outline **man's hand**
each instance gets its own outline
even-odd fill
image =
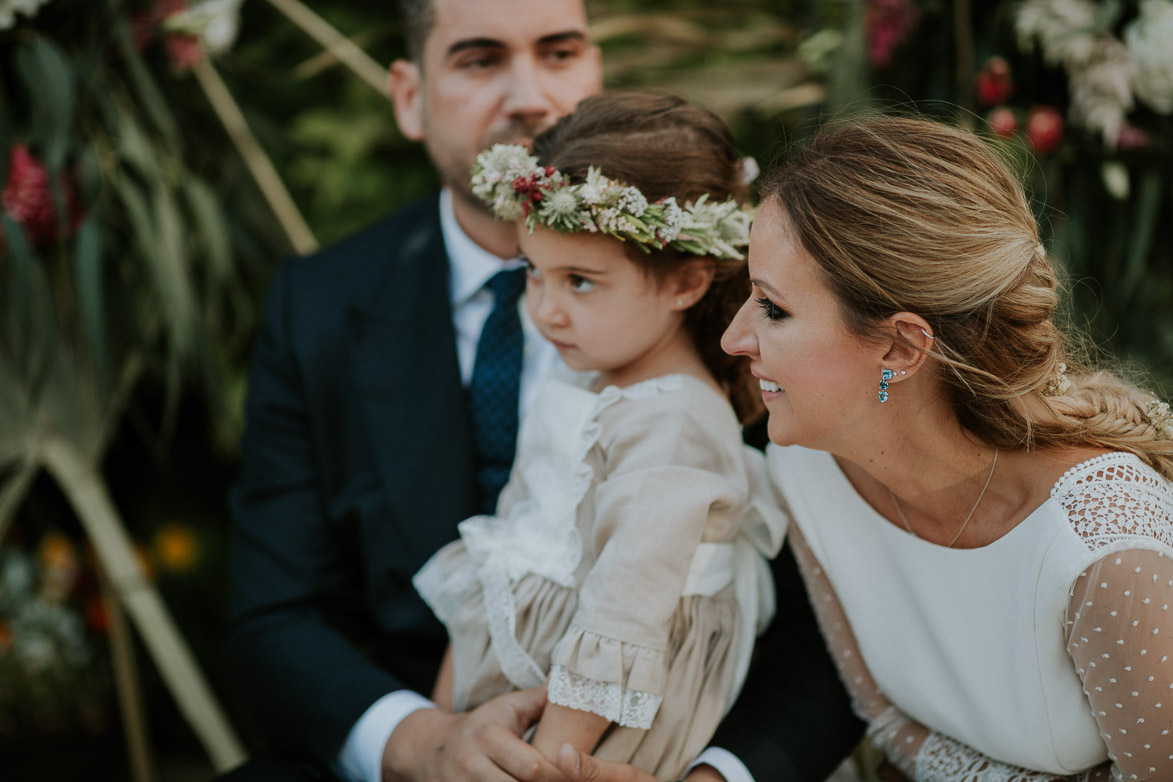
[[[520,737],[540,717],[546,702],[545,687],[539,687],[498,697],[471,711],[457,714],[430,708],[417,710],[409,715],[396,727],[383,750],[383,782],[447,780],[474,780],[478,782],[564,782],[563,774]]]
[[[655,777],[626,763],[602,760],[580,752],[569,744],[564,744],[559,753],[558,759],[561,772],[572,782],[657,782]],[[724,782],[724,778],[712,767],[705,765],[699,765],[690,772],[687,778],[688,782]]]

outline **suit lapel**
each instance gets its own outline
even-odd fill
[[[410,541],[409,559],[420,563],[455,535],[455,523],[475,511],[467,416],[456,350],[448,287],[448,260],[444,249],[436,201],[430,198],[427,211],[398,222],[400,234],[390,239],[389,269],[367,305],[351,310],[351,323],[354,368],[369,437],[392,524],[399,526],[398,535],[388,529],[391,540]]]

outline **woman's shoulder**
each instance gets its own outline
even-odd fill
[[[1112,451],[1093,455],[1070,466],[1054,483],[1050,491],[1050,498],[1062,506],[1073,529],[1090,548],[1096,549],[1125,543],[1129,540],[1139,541],[1154,540],[1164,546],[1173,548],[1173,484],[1134,454]]]

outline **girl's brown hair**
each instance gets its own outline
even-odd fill
[[[860,337],[876,336],[876,324],[900,310],[917,313],[930,322],[934,338],[929,354],[936,359],[953,409],[964,426],[983,440],[1002,448],[1091,446],[1133,453],[1167,477],[1173,477],[1173,442],[1144,411],[1154,397],[1106,371],[1091,371],[1067,349],[1072,340],[1054,321],[1060,298],[1056,269],[1040,240],[1038,227],[1019,179],[990,147],[973,133],[928,120],[902,117],[874,117],[836,122],[825,127],[793,161],[772,173],[763,184],[762,198],[779,198],[799,239],[838,300],[847,325]],[[1064,389],[1062,365],[1071,367],[1070,385]]]
[[[748,187],[742,180],[742,163],[727,125],[713,113],[672,96],[635,92],[610,92],[584,99],[572,114],[564,117],[535,140],[533,151],[543,165],[552,165],[576,183],[584,181],[589,167],[595,167],[608,177],[639,189],[650,202],[673,196],[681,205],[706,194],[717,203],[731,197],[743,202],[748,199]],[[730,400],[743,423],[761,411],[760,395],[745,359],[727,355],[720,349],[720,337],[746,297],[747,273],[744,262],[711,259],[716,274],[705,296],[685,314],[685,325],[708,369],[729,393]],[[668,249],[646,253],[630,244],[624,246],[629,258],[657,280],[663,280],[698,256]]]

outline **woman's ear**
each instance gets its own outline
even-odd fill
[[[889,332],[889,338],[884,344],[885,352],[881,360],[885,369],[890,369],[901,379],[911,376],[923,366],[929,354],[933,349],[934,338],[929,324],[921,316],[908,312],[899,312],[889,317],[886,324]]]
[[[697,303],[705,294],[713,281],[716,269],[713,262],[702,259],[687,261],[673,276],[670,285],[670,291],[674,300],[675,309],[682,310],[687,310]]]

